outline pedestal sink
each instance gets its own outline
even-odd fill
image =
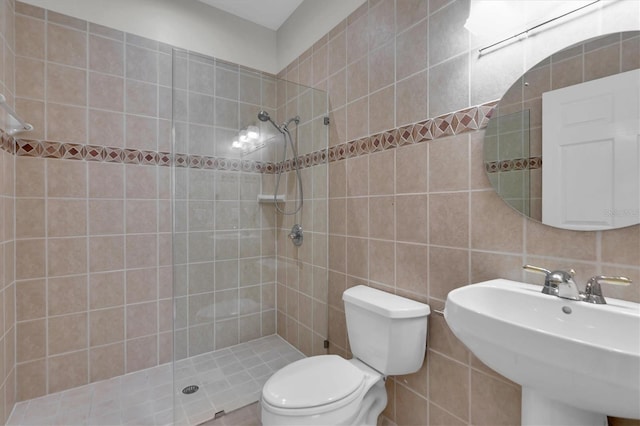
[[[502,279],[497,279],[459,288],[450,292],[445,305],[445,318],[452,331],[480,360],[499,373],[522,386],[522,425],[595,426],[607,425],[606,415],[629,418],[640,418],[640,304],[608,298],[606,305],[596,305],[542,294],[539,286]]]

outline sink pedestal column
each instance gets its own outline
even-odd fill
[[[522,426],[607,426],[607,417],[603,414],[591,412],[576,408],[546,397],[538,391],[522,386],[522,405],[521,420]]]

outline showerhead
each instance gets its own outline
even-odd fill
[[[279,132],[283,133],[283,129],[274,122],[271,118],[268,112],[267,112],[263,110],[258,113],[258,119],[263,122],[269,121]]]
[[[258,113],[258,119],[261,121],[265,122],[267,121],[271,121],[270,116],[266,111],[263,110]]]

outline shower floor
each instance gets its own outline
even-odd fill
[[[196,425],[213,418],[215,413],[223,410],[228,413],[239,408],[258,401],[263,384],[276,370],[305,356],[277,335],[273,335],[235,346],[181,360],[175,363],[175,381],[171,363],[34,399],[17,403],[7,423],[13,425],[174,425],[173,400],[175,395],[175,425]],[[180,391],[188,385],[198,385],[199,391],[186,396]]]

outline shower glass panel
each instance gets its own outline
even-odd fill
[[[326,93],[278,80],[275,76],[189,52],[173,50],[173,194],[174,354],[174,412],[176,424],[197,424],[212,418],[222,410],[226,413],[258,401],[263,384],[279,368],[302,357],[326,352],[322,344],[327,337],[327,154],[328,128],[322,122],[327,113]],[[275,211],[273,199],[277,171],[282,170],[280,188],[288,209],[297,195],[291,149],[287,151],[287,161],[282,165],[283,136],[276,126],[258,119],[259,111],[265,111],[280,124],[287,114],[301,117],[300,125],[290,124],[298,148],[305,195],[305,207],[295,216],[283,216]],[[305,226],[305,244],[298,249],[286,238],[294,221]]]

